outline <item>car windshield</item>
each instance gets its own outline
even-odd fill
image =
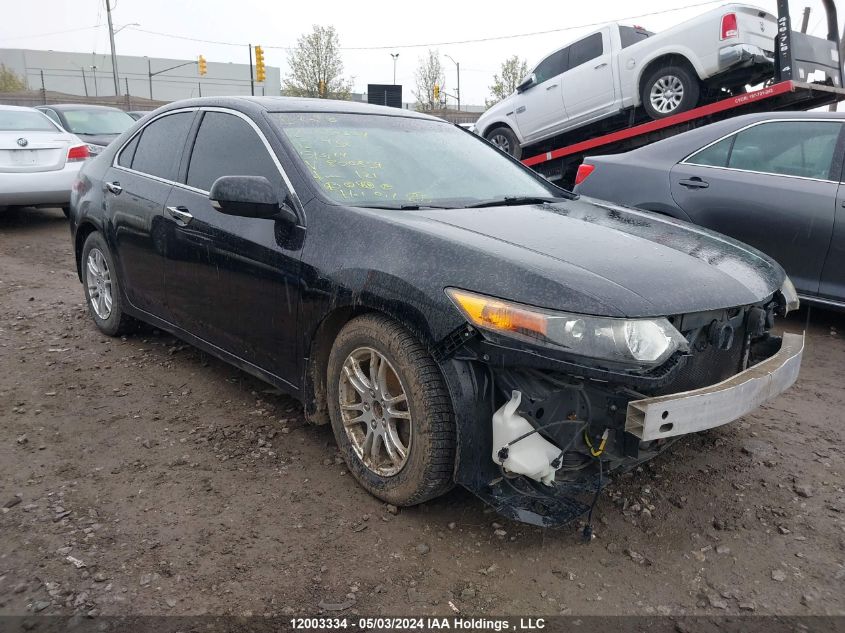
[[[57,127],[44,115],[37,111],[17,110],[4,110],[0,109],[0,131],[48,131],[53,132],[57,131]]]
[[[97,135],[102,134],[120,134],[131,126],[134,122],[133,118],[124,112],[116,110],[102,110],[81,109],[77,110],[65,110],[63,113],[70,131],[77,134]]]
[[[271,113],[271,117],[290,142],[318,187],[330,198],[340,203],[357,206],[433,206],[458,207],[499,198],[560,196],[562,191],[514,164],[510,159],[475,136],[444,122],[406,117],[341,113]]]

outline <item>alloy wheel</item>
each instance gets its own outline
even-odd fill
[[[111,314],[113,302],[111,274],[104,255],[98,248],[92,248],[88,254],[86,265],[86,282],[90,305],[97,316],[102,320],[107,320]]]
[[[496,134],[490,137],[490,142],[502,150],[510,154],[510,144],[509,140],[505,135],[501,134]]]
[[[651,88],[649,97],[651,105],[656,111],[662,114],[666,114],[671,112],[678,108],[682,102],[684,97],[684,86],[682,80],[675,75],[666,75],[661,77],[655,82]]]
[[[369,470],[382,477],[390,477],[399,473],[407,462],[410,450],[413,426],[406,389],[392,365],[380,352],[368,347],[361,347],[351,352],[344,362],[339,383],[340,408],[343,427],[357,457]]]

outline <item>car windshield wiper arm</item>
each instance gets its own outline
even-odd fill
[[[505,197],[487,200],[472,204],[466,205],[466,208],[479,208],[499,206],[512,206],[532,204],[553,203],[569,199],[571,198],[559,197],[525,196],[505,196]]]
[[[432,209],[447,209],[455,207],[432,205],[405,204],[401,205],[385,205],[374,204],[370,205],[353,205],[362,208],[382,209],[391,210],[403,210],[401,211],[409,210]]]

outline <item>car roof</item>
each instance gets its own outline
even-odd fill
[[[228,107],[239,110],[250,111],[283,112],[316,112],[390,116],[430,120],[443,122],[442,119],[410,110],[351,101],[311,98],[265,96],[261,97],[241,96],[232,97],[208,97],[188,99],[174,102],[164,108],[169,109],[192,107]]]
[[[58,111],[77,110],[95,110],[118,111],[124,111],[116,107],[90,104],[79,104],[67,103],[65,104],[49,104],[36,106],[40,108],[50,108]]]
[[[19,106],[0,104],[0,110],[13,111],[33,111],[35,108],[23,106]]]

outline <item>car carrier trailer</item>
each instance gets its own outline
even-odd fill
[[[739,115],[763,111],[808,110],[845,100],[837,14],[834,0],[821,0],[827,15],[827,37],[823,38],[792,30],[787,0],[778,0],[778,28],[775,75],[769,84],[758,90],[715,100],[688,111],[664,118],[643,122],[643,114],[631,108],[624,116],[605,120],[523,149],[525,157],[522,162],[550,180],[568,188],[574,184],[577,169],[585,156],[626,152],[691,129]],[[824,75],[823,81],[813,78]]]

